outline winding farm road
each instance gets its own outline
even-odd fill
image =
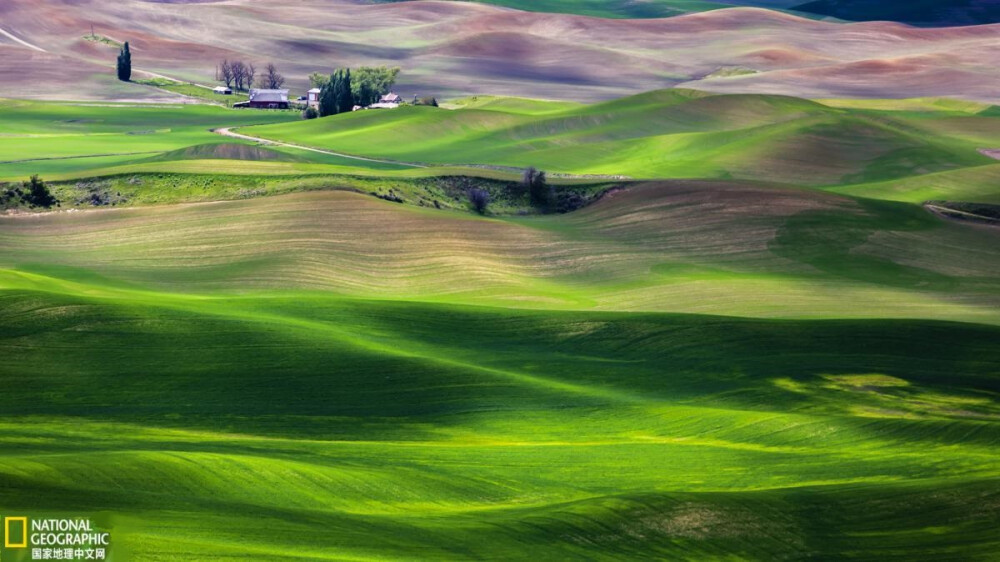
[[[247,135],[235,132],[230,127],[211,129],[212,132],[229,137],[256,142],[267,145],[288,147],[355,160],[377,163],[405,166],[415,168],[427,168],[428,166],[420,164],[379,159],[358,156],[341,153],[290,143],[271,140]]]

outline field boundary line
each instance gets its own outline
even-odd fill
[[[45,157],[39,158],[24,159],[18,160],[0,161],[0,164],[9,164],[31,162],[39,161],[62,160],[84,158],[92,158],[116,156],[147,155],[145,154],[162,154],[162,151],[144,151],[142,152],[116,153],[82,155],[74,156]]]
[[[0,34],[1,34],[18,43],[24,46],[29,48],[41,52],[45,53],[49,52],[44,49],[19,38],[7,31],[0,27]]]
[[[267,145],[289,147],[340,157],[362,161],[405,166],[423,169],[457,167],[511,172],[518,173],[523,172],[523,168],[509,166],[461,163],[447,164],[423,164],[419,163],[373,158],[347,154],[313,147],[247,135],[235,132],[233,127],[222,127],[209,130],[215,133],[233,138],[261,143]],[[583,175],[553,172],[548,175],[553,178],[566,179],[606,180],[625,181],[633,180],[629,176],[617,175]]]
[[[345,158],[363,161],[386,164],[407,166],[415,168],[428,168],[429,166],[413,163],[379,159],[346,154],[307,146],[256,137],[235,132],[232,127],[223,127],[219,128],[211,129],[211,132],[233,138],[252,141],[267,145],[280,146],[304,150]]]

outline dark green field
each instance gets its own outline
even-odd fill
[[[553,217],[481,219],[460,211],[427,210],[337,191],[258,198],[247,201],[11,217],[0,222],[3,417],[1,473],[5,509],[35,513],[104,513],[113,529],[119,555],[145,560],[231,559],[510,559],[735,558],[991,559],[1000,545],[1000,455],[999,235],[992,229],[938,220],[917,207],[750,184],[672,182],[633,186],[579,212]]]

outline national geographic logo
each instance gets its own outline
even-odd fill
[[[30,549],[30,560],[68,560],[72,561],[97,560],[107,560],[111,534],[96,529],[91,520],[86,518],[40,518],[24,516],[8,516],[3,518],[4,549]]]
[[[4,548],[26,548],[28,535],[28,519],[25,515],[18,517],[4,517]]]

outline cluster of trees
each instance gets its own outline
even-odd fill
[[[23,182],[23,186],[27,192],[22,197],[29,204],[42,207],[50,207],[58,202],[52,194],[46,184],[36,174],[31,176],[28,181]]]
[[[116,66],[118,79],[126,82],[130,81],[132,71],[131,66],[131,57],[129,44],[126,40],[118,56]]]
[[[532,205],[541,209],[546,210],[550,209],[555,201],[555,195],[553,187],[547,184],[546,173],[533,167],[528,167],[524,172],[522,178],[522,185],[529,195],[530,201]]]
[[[216,73],[216,80],[223,82],[229,88],[233,88],[239,90],[249,89],[252,85],[256,75],[256,69],[253,63],[247,63],[237,60],[232,61],[225,59],[217,66]]]
[[[352,111],[355,104],[355,99],[352,92],[352,78],[350,69],[337,69],[320,88],[318,115],[323,117]]]
[[[216,80],[223,82],[228,87],[237,90],[250,90],[258,79],[256,66],[252,63],[236,60],[231,61],[225,58],[216,68]],[[258,88],[277,89],[282,87],[286,81],[285,77],[280,73],[274,63],[267,63],[263,75],[259,77]]]
[[[20,187],[13,187],[0,191],[0,205],[5,206],[12,203],[16,206],[19,201],[30,206],[50,208],[59,202],[53,195],[46,184],[40,179],[38,175],[32,175],[28,181],[23,181]]]
[[[384,95],[390,92],[400,71],[398,67],[389,68],[390,67],[363,67],[355,69],[338,69],[329,76],[318,73],[310,74],[310,80],[313,87],[321,89],[319,100],[319,116],[326,116],[353,110],[354,105],[367,106],[377,102]]]

